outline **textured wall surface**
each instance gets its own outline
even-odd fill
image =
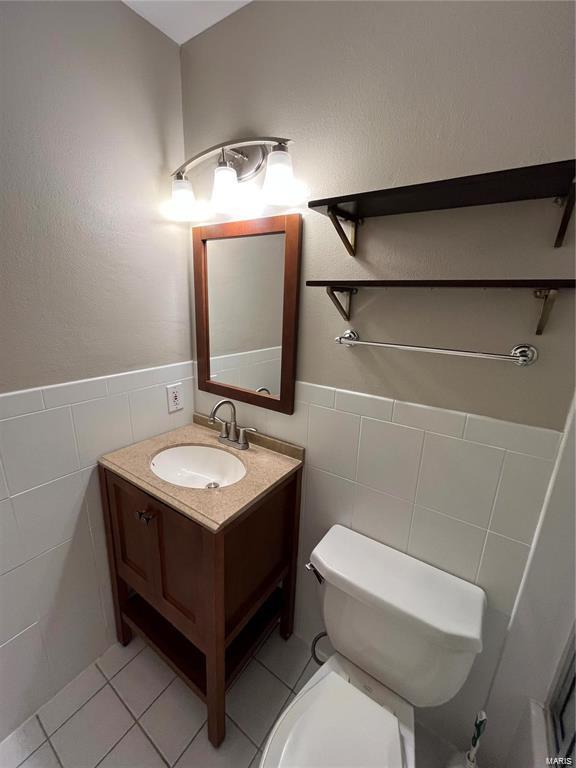
[[[188,156],[218,141],[252,134],[292,136],[296,171],[307,180],[314,198],[560,160],[573,156],[574,9],[570,3],[526,2],[419,3],[369,2],[254,2],[183,46],[183,101],[186,149]],[[347,327],[320,289],[302,288],[298,373],[299,379],[548,427],[562,428],[573,389],[573,298],[562,293],[543,337],[533,336],[540,305],[527,290],[507,291],[406,289],[364,291],[356,299],[352,325],[367,339],[505,352],[518,342],[534,342],[541,354],[539,364],[528,370],[486,361],[363,349],[335,349],[332,338]],[[303,279],[392,277],[397,278],[438,278],[570,276],[573,266],[574,233],[573,225],[562,251],[551,248],[561,213],[551,200],[391,217],[367,222],[361,230],[358,258],[349,258],[327,219],[311,212],[304,222]]]
[[[187,257],[189,236],[185,228],[167,223],[159,214],[159,203],[169,192],[168,173],[183,160],[179,47],[120,2],[0,2],[0,178],[0,392],[190,359],[190,324]]]

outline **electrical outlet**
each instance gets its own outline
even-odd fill
[[[172,413],[183,409],[183,402],[182,383],[175,383],[177,384],[168,385],[166,388],[168,403],[168,412]]]

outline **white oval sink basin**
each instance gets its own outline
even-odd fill
[[[244,464],[234,456],[227,452],[216,448],[196,445],[185,445],[166,449],[157,454],[152,460],[150,466],[152,472],[165,481],[177,485],[192,488],[214,488],[227,486],[237,482],[245,476],[246,470]]]

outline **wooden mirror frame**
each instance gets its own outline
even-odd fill
[[[244,221],[230,222],[193,228],[193,248],[198,388],[221,396],[283,413],[293,414],[294,404],[300,277],[302,217],[298,213]],[[269,234],[285,234],[281,370],[280,397],[274,397],[232,385],[219,383],[210,379],[209,311],[207,269],[207,243],[211,240],[255,236]]]

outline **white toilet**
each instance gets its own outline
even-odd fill
[[[484,592],[476,586],[337,524],[329,531],[311,554],[311,563],[320,580],[324,624],[335,652],[311,679],[278,719],[265,746],[259,768],[415,768],[413,706],[436,706],[448,701],[460,690],[478,653],[482,650],[482,622],[486,602]]]

